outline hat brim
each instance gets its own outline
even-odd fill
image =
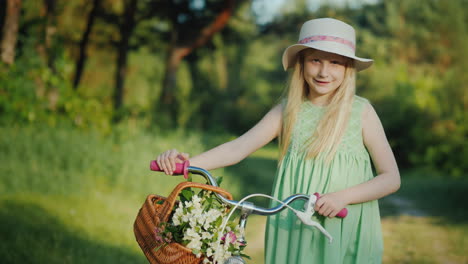
[[[311,48],[328,52],[344,56],[353,59],[355,62],[355,67],[357,71],[361,71],[370,67],[373,63],[372,59],[361,58],[354,55],[339,51],[330,49],[316,45],[311,44],[307,45],[303,44],[295,44],[288,47],[284,52],[282,57],[282,61],[284,70],[290,69],[289,68],[293,67],[296,62],[297,58],[297,54],[304,49]]]

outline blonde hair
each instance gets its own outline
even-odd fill
[[[307,158],[315,158],[322,155],[326,155],[326,161],[330,162],[334,157],[348,124],[354,96],[355,94],[355,81],[356,71],[354,65],[354,61],[350,59],[346,64],[345,75],[342,84],[334,91],[325,113],[319,122],[316,130],[309,138],[306,143],[308,151]],[[309,89],[304,77],[304,51],[299,53],[289,84],[283,96],[286,100],[283,110],[283,125],[279,136],[280,152],[280,159],[281,161],[288,151],[291,140],[292,133],[301,104],[304,100],[308,100],[308,93]]]

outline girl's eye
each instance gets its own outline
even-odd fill
[[[331,61],[332,64],[341,65],[344,63],[340,61]]]
[[[315,63],[321,62],[320,61],[320,60],[316,58],[312,58],[309,60]]]

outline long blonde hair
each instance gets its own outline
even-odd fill
[[[321,155],[326,155],[326,162],[331,161],[334,157],[348,124],[355,92],[355,81],[356,71],[354,65],[354,61],[350,59],[346,64],[345,75],[342,83],[334,92],[328,105],[325,113],[319,122],[316,130],[307,141],[307,147],[308,151],[307,158],[315,158]],[[291,140],[292,133],[301,104],[304,100],[308,100],[309,87],[304,78],[304,52],[300,52],[292,73],[289,84],[283,96],[286,100],[283,110],[283,125],[279,136],[280,152],[280,161],[285,156],[288,151]]]

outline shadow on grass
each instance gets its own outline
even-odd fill
[[[106,244],[88,239],[76,231],[71,230],[59,222],[60,221],[43,209],[33,204],[27,204],[14,201],[0,201],[0,230],[2,241],[0,245],[0,258],[4,264],[15,263],[47,263],[51,264],[56,263],[147,263],[143,254],[139,255],[126,249]]]
[[[464,179],[424,178],[413,178],[403,177],[401,187],[398,192],[380,200],[380,204],[382,217],[397,216],[403,214],[416,216],[431,216],[440,218],[442,224],[459,224],[468,222],[468,205],[466,197],[468,190],[468,180]]]
[[[239,181],[242,187],[239,199],[253,193],[271,194],[273,184],[277,167],[277,161],[273,159],[257,157],[249,157],[240,163],[226,168],[226,171]],[[253,198],[249,200],[260,206],[268,206],[270,201],[265,198]]]

